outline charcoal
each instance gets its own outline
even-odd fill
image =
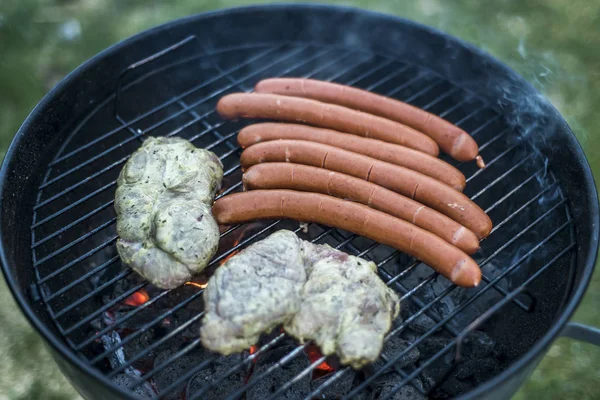
[[[441,336],[433,336],[425,339],[418,344],[417,347],[420,353],[420,360],[424,361],[429,359],[443,349],[451,340],[451,339]],[[456,354],[452,351],[448,351],[443,358],[447,365],[452,362]]]
[[[199,397],[204,400],[215,400],[225,398],[243,386],[244,376],[242,371],[246,371],[243,367],[228,376],[227,373],[242,361],[240,354],[228,356],[223,356],[216,358],[213,364],[196,374],[188,383],[185,398],[191,398],[199,392],[204,386],[217,379],[227,375],[225,378],[210,388]],[[234,398],[242,397],[240,395]]]
[[[427,398],[411,385],[406,385],[402,387],[392,395],[390,396],[396,384],[392,381],[390,381],[385,384],[381,386],[374,390],[372,396],[372,400],[386,399],[393,400],[426,400]]]
[[[405,350],[410,346],[410,342],[404,340],[397,336],[391,336],[385,344],[383,349],[383,353],[387,358],[389,360],[394,358]],[[419,359],[420,353],[417,347],[414,347],[395,361],[395,366],[399,368],[403,368],[413,364]],[[386,363],[381,356],[373,365],[377,369],[382,368]]]
[[[411,322],[408,327],[418,333],[425,333],[432,329],[436,325],[435,321],[424,313],[422,313]],[[411,302],[405,302],[401,308],[401,318],[405,321],[415,314],[419,311],[419,307]]]
[[[113,382],[117,385],[128,390],[133,390],[134,393],[142,398],[155,398],[155,394],[149,384],[145,383],[134,388],[134,387],[138,379],[127,374],[118,374],[112,378]]]
[[[172,400],[179,399],[182,391],[185,391],[185,382],[167,393],[162,393],[165,389],[178,380],[189,370],[207,360],[210,354],[201,348],[197,348],[170,362],[159,372],[153,377],[160,394],[167,396],[164,399]],[[170,349],[158,353],[154,361],[155,368],[160,366],[166,362],[176,353],[176,349]]]
[[[495,343],[493,339],[485,333],[481,331],[474,331],[469,334],[464,343],[464,353],[472,358],[481,358],[486,356],[490,354],[493,350],[495,346]]]
[[[459,379],[463,380],[470,379],[478,384],[485,381],[500,372],[500,366],[498,362],[492,358],[483,358],[485,359],[468,360],[460,364],[457,369],[456,376]]]
[[[473,384],[467,381],[460,380],[456,376],[452,374],[446,378],[440,386],[433,390],[433,392],[429,395],[434,398],[445,399],[455,397],[472,389],[473,388]],[[449,367],[440,368],[436,367],[424,371],[421,377],[427,393],[436,385],[436,384],[442,380],[447,372]]]
[[[263,378],[258,381],[254,386],[247,390],[246,400],[260,400],[268,398],[282,386],[292,380],[301,372],[311,364],[304,352],[302,352],[282,366],[280,366]],[[295,348],[293,347],[278,347],[259,358],[256,364],[251,378],[249,383],[255,382],[258,377],[287,354]],[[276,397],[276,399],[294,399],[307,397],[311,390],[311,375],[307,374],[292,385],[283,393]]]
[[[356,373],[349,371],[344,374],[326,387],[326,389],[317,397],[320,399],[325,399],[330,400],[343,398],[352,388],[352,385],[355,378]],[[331,376],[329,375],[316,379],[311,382],[311,391],[313,391],[320,387],[323,383],[327,381]]]

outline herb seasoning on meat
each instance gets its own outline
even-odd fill
[[[184,138],[148,138],[126,163],[118,178],[115,199],[115,208],[117,215],[117,249],[122,260],[155,285],[162,288],[173,288],[180,285],[205,268],[217,249],[219,240],[219,230],[211,212],[211,206],[216,192],[220,189],[223,172],[222,162],[212,152],[197,148]]]
[[[327,245],[316,245],[299,239],[292,231],[280,230],[263,240],[253,244],[230,259],[218,269],[209,281],[204,293],[206,312],[201,330],[202,343],[206,348],[224,354],[230,354],[247,348],[258,341],[260,334],[283,324],[285,331],[299,340],[314,340],[324,355],[337,354],[343,364],[358,368],[375,361],[381,352],[384,338],[400,309],[399,300],[395,292],[388,288],[377,276],[375,264],[334,249]]]

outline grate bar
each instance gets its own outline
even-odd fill
[[[161,126],[165,123],[189,111],[194,107],[212,99],[235,86],[235,84],[229,84],[195,102],[191,103],[188,107],[171,114],[166,118],[154,124],[143,131],[139,131],[135,135],[128,138],[113,146],[101,153],[81,163],[49,182],[47,186],[82,168],[92,162],[106,155],[128,143],[142,136],[147,134]],[[301,48],[297,50],[289,53],[263,68],[245,76],[238,81],[245,81],[277,64],[278,64],[302,52],[306,48]],[[194,118],[179,128],[170,133],[173,135],[190,126],[200,121],[216,111],[212,110],[202,115],[200,118]],[[111,168],[125,161],[129,156],[110,166]],[[174,103],[181,99],[171,99],[169,104]],[[73,152],[81,151],[81,147]],[[97,141],[104,140],[101,136]],[[86,182],[89,179],[79,182],[82,183]],[[320,55],[326,53],[326,51],[319,54]],[[43,206],[44,202],[38,205]],[[122,128],[119,128],[115,131],[118,131]],[[89,142],[95,144],[98,142]],[[51,199],[46,200],[48,203]],[[310,59],[302,62],[310,61]],[[228,76],[228,73],[224,73]],[[41,186],[43,189],[45,186]]]
[[[394,62],[392,59],[387,59],[375,67],[368,70],[357,77],[345,83],[347,85],[353,85],[369,76],[386,67],[390,65]],[[354,65],[353,67],[342,70],[327,79],[328,81],[333,82],[338,79],[346,73],[354,69]],[[407,65],[404,70],[409,67]]]
[[[575,247],[575,243],[573,242],[554,257],[537,271],[522,284],[511,292],[513,298],[509,297],[503,299],[490,308],[485,314],[480,317],[485,319],[488,318],[508,303],[508,301],[513,300],[517,294],[524,290],[524,288],[536,279],[552,265]],[[430,359],[425,362],[417,369],[407,376],[392,389],[387,398],[394,395],[399,389],[413,379],[438,358],[445,353],[451,348],[456,345],[465,337],[468,332],[473,330],[474,328],[470,325],[462,332],[460,336],[453,339],[449,344]],[[381,368],[386,368],[385,366]]]
[[[99,266],[66,285],[49,296],[44,298],[45,301],[48,302],[61,295],[90,277],[99,273],[105,270],[119,260],[119,256],[115,256],[110,259]]]
[[[434,332],[440,328],[456,315],[470,305],[484,293],[489,289],[490,283],[485,288],[475,294],[462,304],[449,313],[443,320],[438,323],[427,332],[421,336],[405,349],[394,357],[360,385],[343,398],[350,398],[364,389],[371,382],[384,371],[385,371],[402,356],[415,347]],[[526,259],[538,249],[571,224],[572,220],[568,220],[546,238],[531,249],[495,278],[493,279],[491,284],[495,284],[514,270]],[[386,338],[396,334],[402,330],[398,327],[388,334]],[[557,259],[556,256],[552,261],[552,265]],[[575,244],[573,243],[568,247],[571,247]],[[539,275],[533,275],[536,277]]]
[[[285,365],[301,353],[307,347],[309,343],[308,342],[304,344],[297,347],[278,361],[268,368],[267,370],[260,374],[253,380],[249,382],[241,388],[237,390],[226,398],[229,400],[232,399],[234,400],[238,398],[247,390],[255,385],[261,380],[265,377],[270,374],[277,369],[279,369]]]
[[[447,98],[451,96],[459,91],[459,87],[455,87],[445,92],[444,94],[437,97],[429,103],[422,107],[422,109],[427,110],[434,106],[434,105]],[[457,104],[461,105],[462,101],[458,103]],[[452,108],[456,106],[451,107]]]
[[[68,335],[83,325],[89,322],[124,298],[125,297],[119,297],[114,301],[110,302],[108,307],[106,305],[95,311],[90,314],[85,318],[69,328],[65,331],[65,335]],[[111,325],[118,325],[125,322],[152,304],[172,291],[171,289],[162,292],[142,305],[136,308],[125,316],[115,321]],[[97,338],[106,333],[110,330],[110,326],[100,331],[77,346],[77,351],[89,344]],[[229,229],[219,236],[222,238],[241,227],[243,225],[238,225]],[[142,288],[150,283],[144,282]],[[114,258],[118,259],[118,256]]]
[[[528,183],[535,179],[538,175],[545,168],[541,168],[529,177],[514,188],[501,198],[492,204],[489,208],[484,211],[488,213],[507,199]]]
[[[119,343],[110,347],[100,354],[93,358],[90,362],[90,364],[96,364],[115,351],[123,347],[130,342],[144,333],[162,320],[172,315],[177,311],[184,307],[200,296],[204,291],[201,289],[171,309],[145,324],[136,332],[128,336]]]
[[[75,301],[54,314],[54,318],[58,319],[59,318],[83,303],[88,300],[102,292],[106,288],[129,275],[134,271],[130,269],[129,270],[125,270],[108,281],[98,287],[84,296],[79,298]]]
[[[471,197],[472,201],[477,198],[503,179],[511,173],[523,165],[533,157],[535,153],[531,153],[523,158],[519,162],[515,164],[510,168],[478,192]]]
[[[113,377],[117,374],[121,372],[134,363],[139,360],[146,356],[165,342],[181,333],[191,325],[199,320],[204,315],[204,311],[201,312],[173,330],[159,340],[153,343],[142,351],[129,359],[123,364],[119,366],[119,368],[112,370],[108,375],[109,379]],[[194,342],[200,345],[200,339],[198,338]],[[166,366],[171,362],[166,362],[160,365]],[[160,367],[156,367],[153,370],[161,368]],[[155,373],[159,371],[153,371]]]
[[[209,389],[240,369],[245,365],[249,364],[262,354],[270,349],[284,338],[286,334],[282,333],[281,334],[271,340],[271,341],[264,345],[254,353],[250,355],[244,360],[228,370],[217,379],[206,384],[197,392],[193,396],[190,400],[197,399]],[[164,393],[169,393],[174,388],[179,386],[200,371],[201,369],[197,367],[194,367],[166,389]]]
[[[407,65],[381,78],[367,87],[365,90],[368,91],[372,91],[378,87],[391,80],[394,79],[399,76],[411,67]],[[403,88],[409,85],[413,82],[408,82],[408,84],[407,83],[403,84],[402,88]]]
[[[84,221],[94,215],[109,207],[113,203],[105,203],[105,204],[97,208],[81,217],[61,228],[55,231],[42,239],[38,241],[34,241],[33,245],[30,247],[33,249],[37,248],[37,247],[51,239],[66,232],[69,229]],[[116,221],[116,218],[113,218],[109,221]],[[30,228],[35,229],[35,225]]]
[[[409,104],[424,94],[443,83],[444,83],[444,79],[440,79],[438,80],[433,82],[406,99],[404,102],[409,103]]]
[[[74,265],[85,259],[90,257],[98,252],[104,248],[109,246],[117,240],[118,236],[114,236],[113,238],[105,242],[101,245],[95,248],[80,256],[59,268],[53,271],[47,275],[37,281],[39,285],[58,275],[70,268]]]
[[[236,71],[265,56],[283,47],[284,46],[279,46],[270,48],[254,56],[233,68],[220,74],[185,92],[154,108],[128,122],[127,126],[134,124],[183,98],[208,85],[222,79],[231,73]],[[121,126],[74,150],[56,159],[48,165],[51,167],[66,159],[71,157],[122,130],[126,126]]]
[[[83,241],[111,225],[114,222],[111,220],[109,220],[76,239],[72,241],[68,244],[58,249],[44,257],[38,260],[34,264],[34,268],[50,260]]]
[[[75,350],[79,351],[99,338],[111,330],[121,324],[132,318],[136,315],[168,294],[171,290],[162,292],[153,298],[129,312],[123,317],[114,321],[114,322],[104,328],[75,346]],[[108,307],[103,307],[99,309],[74,325],[65,330],[65,335],[69,335],[77,329],[90,322],[104,312],[128,296],[121,295]],[[145,282],[135,287],[139,290],[148,285],[149,284]],[[138,291],[136,290],[131,293]]]
[[[461,100],[451,107],[445,111],[439,114],[439,118],[444,118],[448,115],[452,113],[454,111],[460,108],[467,103],[473,99],[469,97],[466,97]],[[482,107],[480,107],[475,110],[478,110]]]

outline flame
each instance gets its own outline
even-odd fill
[[[203,289],[207,287],[207,282],[201,283],[189,281],[187,282],[185,282],[184,285],[191,285],[197,287],[201,289]]]
[[[249,350],[249,353],[252,354],[256,353],[257,349],[257,346],[256,345],[252,345]]]
[[[309,359],[310,363],[312,363],[323,357],[317,346],[313,345],[308,345],[305,351]],[[329,372],[336,370],[325,362],[320,363],[315,369],[317,370]]]
[[[144,289],[140,289],[139,291],[135,292],[131,295],[125,299],[124,304],[131,306],[136,307],[140,306],[147,302],[150,298],[148,294]]]

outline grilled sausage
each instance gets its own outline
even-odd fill
[[[320,102],[315,100],[270,94],[244,93],[238,93],[222,96],[217,105],[217,111],[223,118],[234,119],[239,117],[268,119],[291,122],[303,122],[307,124],[373,138],[402,145],[435,156],[439,155],[439,148],[433,140],[424,134],[402,124],[383,118],[344,107]]]
[[[434,140],[442,150],[458,161],[469,161],[478,157],[478,146],[471,136],[458,127],[440,117],[403,102],[356,88],[334,83],[302,78],[274,78],[263,80],[257,83],[255,89],[256,93],[268,93],[307,98],[346,107],[379,116],[405,124],[426,134]]]
[[[364,138],[349,134],[326,129],[312,127],[298,124],[278,123],[261,123],[248,126],[240,131],[237,137],[238,142],[243,149],[257,143],[280,139],[306,140],[325,144],[362,154],[411,169],[432,177],[451,186],[460,191],[464,189],[466,182],[464,175],[457,169],[440,159],[406,147],[373,139]]]
[[[336,197],[364,204],[372,208],[412,223],[419,227],[436,235],[468,254],[474,253],[479,247],[479,241],[474,233],[453,220],[442,214],[413,200],[377,185],[351,176],[310,166],[287,163],[267,163],[252,166],[243,175],[244,188],[249,190],[278,189],[288,189],[327,194]]]
[[[363,205],[321,194],[282,190],[259,190],[255,191],[238,193],[222,197],[214,203],[213,213],[219,224],[228,225],[243,223],[260,219],[280,218],[319,223],[352,232],[409,254],[424,262],[459,286],[468,287],[477,286],[481,279],[481,272],[477,264],[466,254],[437,236],[409,223]]]
[[[243,169],[259,163],[268,162],[289,162],[314,166],[323,168],[353,176],[379,185],[413,199],[438,211],[448,216],[472,231],[481,239],[487,237],[492,228],[492,222],[485,212],[466,196],[447,185],[427,176],[409,169],[382,161],[366,156],[323,144],[306,141],[292,140],[280,140],[256,144],[244,150],[241,156],[241,162]]]

